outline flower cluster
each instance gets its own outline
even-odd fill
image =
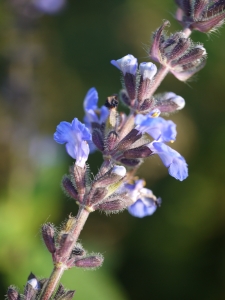
[[[84,109],[85,113],[84,124],[75,118],[72,123],[62,122],[58,125],[54,137],[55,141],[62,144],[66,142],[66,148],[69,155],[77,161],[69,176],[64,177],[62,184],[67,194],[76,200],[79,205],[84,205],[89,211],[100,210],[107,212],[116,212],[127,208],[132,215],[139,217],[151,215],[161,203],[149,190],[143,187],[143,180],[135,180],[134,173],[146,157],[157,154],[160,158],[171,176],[181,181],[185,179],[188,175],[187,165],[184,158],[167,144],[175,141],[177,132],[174,122],[163,118],[159,115],[172,112],[182,109],[186,103],[183,98],[171,92],[161,94],[151,95],[151,87],[157,74],[157,67],[152,63],[143,62],[139,66],[136,58],[129,54],[122,58],[110,62],[122,72],[124,80],[124,88],[120,94],[120,98],[130,109],[130,116],[123,113],[118,113],[117,108],[119,100],[117,95],[109,96],[102,107],[98,109],[98,94],[95,88],[90,89],[84,99]],[[86,162],[88,158],[89,152],[97,149],[102,152],[104,162],[98,173],[92,182],[91,187],[87,186],[85,177],[87,172]]]
[[[190,38],[187,38],[184,32],[177,32],[168,37],[165,32],[165,27],[171,24],[166,20],[161,27],[154,33],[152,46],[149,52],[150,58],[158,62],[169,69],[169,70],[178,80],[185,81],[197,72],[204,67],[206,59],[206,50],[202,45],[198,44],[192,42]]]

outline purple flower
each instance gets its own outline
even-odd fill
[[[136,75],[138,65],[137,60],[133,55],[129,54],[117,60],[111,60],[111,64],[118,68],[119,70],[123,72],[124,76],[125,76],[126,73],[129,73],[133,75]]]
[[[76,159],[76,165],[77,165],[83,168],[88,157],[89,153],[89,146],[87,142],[87,141],[91,141],[91,134],[88,128],[83,124],[76,118],[70,123],[66,122],[62,122],[57,126],[56,131],[54,135],[54,140],[58,143],[62,144],[66,143],[66,149],[68,153],[72,158]]]
[[[147,133],[155,139],[155,140],[165,142],[170,142],[175,140],[177,132],[176,131],[176,124],[170,120],[166,120],[160,117],[155,118],[150,115],[144,116],[140,114],[138,114],[135,119],[135,123],[138,125],[134,128],[138,130],[142,133]]]
[[[58,12],[59,11],[63,8],[65,4],[65,0],[34,0],[33,3],[36,8],[41,11],[45,13],[53,14]]]
[[[170,175],[179,180],[182,181],[187,178],[188,174],[188,170],[187,165],[185,160],[178,152],[171,148],[167,145],[161,142],[155,141],[150,144],[149,143],[149,147],[154,153],[158,154],[161,159],[163,163],[168,169]]]
[[[91,123],[93,122],[100,123],[100,124],[105,122],[108,117],[109,113],[109,112],[106,106],[102,106],[99,110],[97,105],[98,101],[98,94],[96,89],[95,88],[91,88],[87,93],[84,100],[84,104],[85,116],[84,120],[87,127],[90,128],[91,128]]]

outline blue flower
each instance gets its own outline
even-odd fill
[[[57,126],[56,131],[54,135],[54,140],[58,143],[62,144],[66,143],[66,149],[68,153],[72,158],[76,159],[76,165],[77,165],[83,168],[85,166],[85,162],[86,162],[90,151],[89,148],[87,141],[91,141],[91,134],[88,128],[83,124],[76,118],[70,123],[66,122],[62,122]]]
[[[111,60],[111,64],[118,68],[124,75],[125,77],[126,73],[129,73],[133,75],[136,75],[138,65],[137,60],[133,55],[129,54],[117,60]]]
[[[178,152],[171,148],[167,145],[161,142],[155,141],[150,144],[149,143],[149,147],[153,152],[154,153],[158,154],[163,163],[168,169],[170,175],[179,180],[182,181],[187,178],[188,174],[188,170],[187,165],[185,160]]]
[[[139,68],[141,76],[142,74],[143,80],[149,79],[150,80],[152,80],[156,73],[157,73],[157,69],[156,65],[150,62],[142,62],[144,63],[140,63]]]
[[[161,201],[160,197],[157,199],[150,189],[144,188],[145,181],[143,180],[137,180],[132,184],[125,184],[124,188],[128,193],[129,197],[133,200],[134,203],[130,206],[128,208],[128,212],[132,215],[136,217],[142,218],[146,216],[152,215],[156,210],[159,205],[160,207]]]
[[[138,199],[134,204],[129,207],[128,208],[129,213],[134,216],[139,218],[143,218],[143,217],[151,215],[156,211],[157,207],[157,205],[153,199],[149,198],[140,198],[142,199]]]
[[[142,133],[147,133],[155,139],[155,140],[165,142],[170,142],[175,140],[177,132],[176,131],[176,124],[170,120],[166,120],[160,117],[156,117],[156,118],[149,116],[151,115],[144,116],[140,114],[138,114],[135,119],[135,123],[137,124],[136,129],[138,130]]]
[[[85,116],[84,120],[87,127],[90,128],[91,128],[91,123],[95,122],[100,124],[105,122],[108,117],[109,113],[109,112],[106,106],[102,106],[99,110],[97,105],[98,101],[98,94],[96,89],[95,88],[91,88],[87,93],[84,100],[84,104]]]

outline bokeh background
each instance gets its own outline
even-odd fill
[[[49,277],[52,267],[51,258],[44,245],[40,235],[40,225],[47,221],[60,225],[71,212],[75,215],[77,208],[72,200],[68,200],[61,190],[60,183],[62,176],[73,162],[66,154],[64,147],[55,143],[51,138],[59,121],[71,121],[75,117],[83,119],[83,99],[88,89],[94,86],[99,91],[100,105],[111,94],[120,91],[120,73],[109,63],[111,59],[118,59],[129,53],[138,58],[139,62],[148,61],[146,47],[150,45],[150,37],[153,31],[160,26],[163,19],[169,19],[171,23],[170,32],[182,29],[173,18],[176,8],[173,0],[116,0],[52,1],[7,0],[0,2],[0,299],[4,298],[8,286],[13,283],[22,290],[30,271],[40,277]],[[162,207],[152,216],[137,220],[126,212],[108,217],[103,214],[95,213],[91,215],[81,235],[81,241],[87,250],[104,253],[105,259],[103,267],[96,271],[68,270],[61,281],[68,289],[76,289],[75,299],[109,300],[146,299],[225,299],[225,102],[225,27],[219,31],[209,36],[196,32],[191,35],[194,41],[204,43],[208,53],[208,61],[204,69],[189,83],[180,83],[170,74],[160,87],[159,91],[172,91],[185,98],[186,106],[184,110],[169,117],[177,124],[178,136],[174,146],[187,160],[189,167],[189,177],[182,183],[169,176],[161,162],[155,157],[148,159],[142,166],[138,175],[146,179],[148,188],[163,199]],[[96,172],[101,163],[100,153],[95,153],[89,160],[92,172]]]

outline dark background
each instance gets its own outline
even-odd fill
[[[107,96],[120,90],[120,74],[110,63],[110,59],[118,59],[129,53],[138,58],[139,62],[148,61],[146,47],[150,45],[150,37],[153,31],[161,25],[163,19],[169,19],[171,23],[170,32],[182,29],[173,18],[176,8],[172,0],[150,1],[143,0],[69,1],[60,13],[54,15],[42,14],[25,6],[29,1],[0,1],[0,246],[0,299],[4,297],[8,286],[12,283],[22,289],[31,271],[39,277],[49,277],[52,268],[50,255],[45,248],[40,235],[40,225],[47,221],[54,222],[59,228],[61,223],[71,212],[76,215],[77,206],[62,193],[59,182],[73,162],[66,154],[64,147],[55,143],[52,136],[58,123],[63,120],[71,122],[74,117],[83,118],[83,100],[88,88],[97,87],[101,105]],[[169,176],[166,169],[157,158],[148,159],[142,166],[138,175],[146,179],[148,188],[163,199],[162,207],[152,216],[137,220],[126,212],[108,217],[103,214],[95,213],[91,215],[81,235],[81,241],[87,250],[103,253],[105,260],[103,267],[96,271],[70,270],[66,272],[62,281],[68,289],[76,289],[75,299],[109,300],[146,299],[225,299],[225,158],[225,28],[208,36],[197,32],[192,35],[193,41],[203,43],[208,53],[208,61],[205,67],[190,83],[181,83],[170,74],[160,87],[160,91],[172,91],[185,98],[186,106],[184,110],[169,117],[177,123],[178,137],[173,146],[185,157],[189,166],[189,177],[182,183]],[[92,172],[96,172],[101,163],[100,153],[95,153],[89,160]]]

